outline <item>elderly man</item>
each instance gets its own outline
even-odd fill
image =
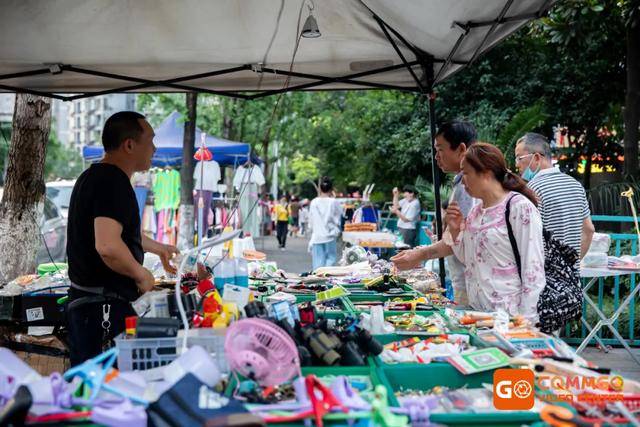
[[[523,179],[528,180],[528,185],[537,195],[539,199],[539,209],[545,229],[552,232],[553,237],[576,249],[581,258],[585,255],[589,248],[595,229],[590,217],[590,210],[584,189],[580,183],[573,178],[552,165],[551,149],[548,140],[542,135],[535,133],[527,133],[517,141],[515,152],[516,166]]]

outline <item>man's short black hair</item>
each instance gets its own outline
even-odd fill
[[[416,193],[416,188],[412,185],[405,185],[403,188],[403,192],[407,192],[411,193],[415,195]]]
[[[449,144],[451,149],[454,150],[458,148],[463,142],[468,147],[477,140],[477,131],[472,123],[463,121],[453,121],[442,124],[437,131],[436,136],[442,136]]]
[[[122,111],[116,113],[109,117],[105,123],[102,134],[102,142],[105,152],[113,151],[118,149],[124,140],[131,138],[137,140],[144,131],[138,120],[146,117],[139,113],[131,111]]]

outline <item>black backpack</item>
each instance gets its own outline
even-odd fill
[[[582,311],[582,293],[579,276],[578,264],[579,256],[575,249],[552,237],[550,232],[543,230],[545,254],[545,268],[546,284],[539,297],[537,308],[539,319],[538,326],[542,332],[551,333],[564,326],[569,322],[580,318]],[[507,201],[505,213],[507,228],[510,242],[514,253],[519,275],[522,279],[522,269],[520,255],[510,221],[510,203],[513,196]]]

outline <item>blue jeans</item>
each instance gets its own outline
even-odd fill
[[[338,241],[334,240],[329,242],[317,244],[313,244],[311,249],[312,253],[312,266],[313,270],[318,269],[316,268],[327,266],[331,266],[335,265],[337,258],[337,242]]]

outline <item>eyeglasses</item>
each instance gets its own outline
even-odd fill
[[[526,158],[534,155],[538,153],[531,153],[524,155],[515,157],[516,162],[520,162]]]

